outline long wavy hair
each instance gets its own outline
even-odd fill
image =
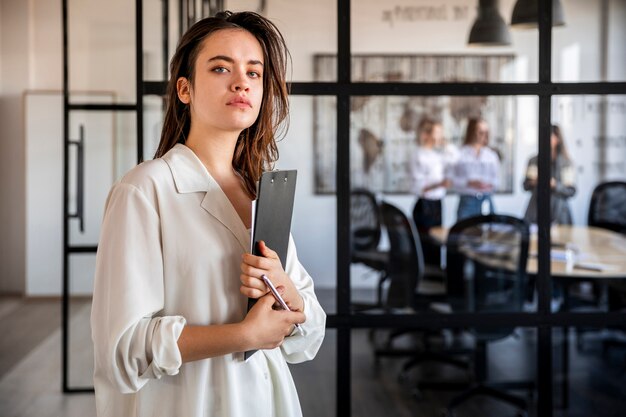
[[[181,38],[170,64],[170,78],[167,86],[166,99],[166,109],[160,142],[154,157],[160,158],[178,143],[185,143],[190,130],[191,121],[189,105],[179,101],[176,85],[179,78],[187,78],[193,87],[195,63],[202,47],[203,40],[216,31],[227,29],[242,29],[248,31],[259,41],[264,54],[263,98],[258,118],[251,126],[240,133],[235,149],[232,164],[234,169],[243,178],[245,191],[252,197],[256,197],[256,183],[264,170],[272,169],[279,156],[275,138],[285,133],[288,123],[288,91],[286,81],[287,61],[290,57],[284,38],[276,26],[266,18],[254,12],[244,12],[234,13],[226,11],[198,21]]]

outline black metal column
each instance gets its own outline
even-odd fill
[[[337,147],[336,188],[337,218],[337,311],[340,316],[349,316],[351,300],[350,287],[350,253],[351,249],[350,234],[350,122],[350,95],[344,91],[337,92]],[[337,416],[351,416],[351,326],[342,326],[337,329],[337,380],[337,396],[336,400],[337,410]],[[337,56],[337,81],[339,86],[351,84],[350,5],[350,0],[338,0],[337,5],[338,33]]]
[[[550,267],[551,263],[550,256],[550,210],[545,208],[550,208],[551,189],[550,185],[551,171],[551,149],[550,145],[551,127],[551,93],[543,91],[539,96],[538,185],[538,270],[537,280],[538,300],[538,314],[544,317],[550,314],[551,288]],[[552,327],[544,325],[538,328],[537,362],[538,410],[538,415],[550,417],[553,412],[552,406],[553,386],[552,357]],[[551,48],[552,14],[552,1],[546,0],[539,0],[539,82],[543,84],[551,84]]]

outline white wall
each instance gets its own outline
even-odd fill
[[[0,229],[4,233],[0,242],[0,292],[19,293],[24,292],[25,254],[25,235],[24,222],[25,200],[23,125],[22,92],[29,87],[28,67],[29,33],[29,16],[30,2],[18,0],[3,0],[0,4],[0,50],[2,57],[1,64],[0,127],[2,150],[0,154],[0,188],[1,192],[0,215]]]
[[[3,149],[0,155],[0,182],[2,197],[0,208],[0,226],[5,233],[0,243],[0,291],[23,291],[25,268],[25,155],[22,101],[22,93],[28,89],[61,89],[61,12],[58,0],[3,0],[0,4],[0,121]],[[510,52],[516,55],[515,75],[518,81],[537,81],[538,31],[512,31],[513,45],[502,48],[469,48],[464,44],[475,16],[476,0],[398,0],[392,3],[373,0],[361,0],[352,4],[352,46],[354,53],[471,53],[484,54]],[[83,90],[106,90],[115,94],[119,102],[134,102],[134,3],[120,0],[105,2],[93,0],[72,0],[71,5],[71,88]],[[336,270],[336,199],[331,196],[321,196],[313,194],[313,101],[311,97],[292,96],[291,129],[279,145],[281,156],[279,168],[299,168],[298,187],[293,229],[302,262],[315,278],[318,286],[334,286]],[[284,33],[293,57],[293,81],[313,81],[313,54],[336,52],[336,1],[269,0],[267,13]],[[599,79],[599,3],[580,0],[563,0],[568,26],[554,29],[554,47],[556,52],[553,64],[555,79],[594,81]],[[497,196],[498,211],[518,215],[523,214],[528,196],[521,190],[521,178],[528,157],[537,152],[537,98],[519,97],[516,110],[515,178],[513,195]],[[589,170],[593,164],[585,144],[596,132],[599,115],[592,119],[571,118],[555,104],[555,120],[562,123],[575,160]],[[609,79],[622,81],[626,79],[623,48],[626,31],[621,24],[626,16],[624,0],[611,0]],[[118,175],[131,165],[134,157],[134,127],[131,116],[118,121],[118,159],[112,175]],[[395,20],[392,25],[382,17],[396,7],[417,7],[433,5],[449,8],[444,20]],[[160,73],[160,43],[150,23],[146,22],[145,40],[148,74]],[[574,202],[576,223],[584,222],[588,189],[584,189]],[[626,131],[623,115],[615,114],[609,121],[609,133],[618,136]],[[456,196],[446,197],[444,219],[447,225],[454,221]],[[414,201],[411,196],[385,197],[410,212]],[[514,0],[501,0],[500,5],[502,16],[509,22]],[[586,116],[589,102],[577,97],[573,107]],[[146,127],[147,134],[158,135],[158,118],[147,118],[151,125]],[[234,10],[258,2],[227,1]],[[145,12],[146,19],[157,15],[151,5]],[[453,17],[450,11],[455,7],[465,11]],[[91,261],[77,260],[72,270],[82,269],[79,264]],[[28,291],[37,292],[39,287],[35,281]],[[579,129],[583,119],[588,130]],[[146,137],[147,143],[155,138]]]

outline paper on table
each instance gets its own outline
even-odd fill
[[[600,272],[617,270],[618,266],[609,264],[589,262],[579,262],[574,265],[574,269],[581,269]]]

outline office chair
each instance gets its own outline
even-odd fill
[[[588,214],[588,225],[606,229],[626,235],[626,182],[622,181],[611,181],[598,184],[594,189],[592,193]],[[608,309],[611,311],[617,311],[626,309],[626,288],[617,284],[608,287],[607,294]],[[605,356],[609,348],[614,347],[626,347],[626,342],[621,338],[615,338],[609,337],[602,340],[603,348],[603,353]],[[581,335],[586,329],[578,329],[577,334],[577,344],[579,348],[582,346]],[[594,283],[594,292],[598,298],[600,291],[597,284]],[[623,327],[613,328],[615,330],[623,333],[626,329]]]
[[[626,235],[626,182],[620,181],[603,182],[596,186],[592,193],[588,215],[588,225],[606,229]]]
[[[391,311],[396,310],[410,310],[416,312],[427,310],[432,302],[441,302],[445,300],[445,287],[443,274],[433,274],[425,272],[424,260],[419,237],[411,220],[398,208],[391,204],[384,202],[380,205],[383,222],[389,237],[389,263],[387,269],[389,284],[384,304],[384,308]],[[396,329],[390,333],[384,346],[375,348],[374,353],[376,362],[382,356],[408,356],[412,357],[400,377],[402,378],[408,369],[424,361],[434,361],[446,363],[459,367],[467,368],[467,363],[456,358],[449,352],[436,352],[429,349],[428,339],[439,332],[420,330]],[[415,333],[422,336],[424,349],[410,348],[401,349],[393,346],[394,339],[406,333]],[[466,350],[456,354],[468,354]]]
[[[529,225],[523,220],[509,216],[493,214],[464,219],[455,224],[449,231],[446,246],[446,270],[448,295],[472,313],[511,311],[522,311],[527,282],[526,270],[529,241]],[[481,328],[471,329],[476,342],[473,362],[475,373],[475,381],[468,389],[450,401],[446,411],[448,416],[454,415],[453,410],[472,397],[479,395],[486,395],[508,403],[518,408],[521,414],[526,413],[527,405],[526,399],[503,391],[507,389],[534,389],[534,383],[530,381],[491,383],[487,381],[487,345],[512,335],[515,329],[510,327],[485,330]]]
[[[591,196],[587,219],[588,225],[609,230],[626,235],[626,182],[620,181],[610,181],[598,184],[594,189]],[[581,297],[571,296],[572,308],[589,307],[596,309],[601,307],[603,288],[607,285],[591,279],[592,297]],[[609,310],[618,310],[626,308],[626,304],[621,301],[626,299],[626,294],[619,294],[623,291],[617,286],[609,286],[606,291]],[[587,328],[576,328],[577,349],[582,350],[583,346],[583,335],[594,330]],[[604,352],[611,346],[626,346],[621,339],[603,339],[603,348]]]
[[[388,234],[390,247],[387,271],[390,282],[385,304],[389,308],[403,308],[407,307],[416,308],[421,301],[431,301],[434,296],[439,296],[439,300],[445,293],[445,287],[443,281],[443,275],[426,275],[424,258],[418,234],[411,220],[406,216],[402,210],[384,201],[381,205],[382,220]]]
[[[382,251],[378,249],[382,233],[381,226],[381,216],[379,206],[373,193],[365,189],[356,189],[351,191],[350,206],[351,217],[350,225],[352,244],[351,263],[360,263],[379,273],[379,278],[377,286],[377,295],[375,304],[353,302],[352,307],[356,312],[374,308],[379,308],[383,306],[382,293],[384,284],[387,279],[387,267],[389,259],[388,251]]]

